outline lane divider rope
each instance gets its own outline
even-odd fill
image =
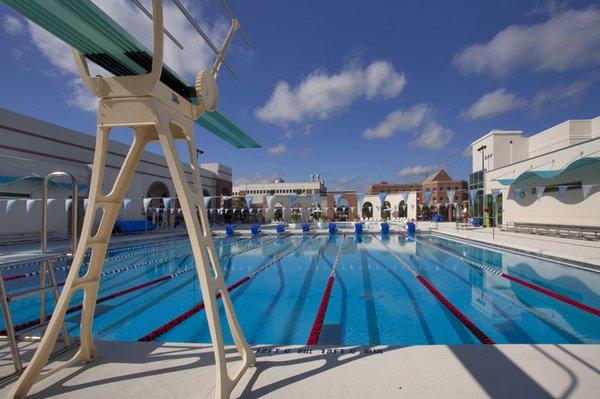
[[[446,298],[429,282],[425,279],[412,267],[399,256],[380,239],[380,242],[389,252],[391,254],[435,297],[481,342],[484,344],[495,344],[495,342],[480,329],[465,315]]]
[[[150,342],[154,340],[172,329],[200,311],[204,309],[205,305],[203,301],[157,328],[149,333],[138,339],[139,342]],[[313,234],[308,240],[304,240],[300,243],[292,248],[281,253],[265,265],[244,277],[227,287],[227,291],[230,292],[238,287],[251,280],[255,277],[286,256],[292,253],[317,236],[319,234]],[[219,292],[215,298],[220,299],[221,295]]]
[[[307,341],[307,345],[317,345],[322,329],[324,320],[332,290],[335,279],[337,267],[340,259],[343,245],[346,235],[344,234],[339,248],[329,277],[316,315]]]
[[[600,317],[600,309],[587,305],[578,301],[542,287],[506,273],[486,265],[474,261],[458,254],[442,246],[435,245],[427,240],[421,238],[419,241],[431,247],[455,257],[464,262],[472,266],[480,269],[484,271],[509,280],[540,293],[594,315]]]
[[[166,281],[183,274],[187,273],[196,269],[196,266],[187,268],[181,270],[151,281],[137,285],[97,299],[96,303],[99,303],[122,296],[149,286]],[[128,270],[130,270],[156,263],[162,263],[181,258],[187,257],[191,255],[191,250],[189,253],[185,253],[172,257],[158,259],[142,264],[136,264],[119,269],[103,272],[101,277],[122,272]],[[15,326],[13,331],[18,332],[40,324],[40,319],[34,319]],[[82,304],[67,308],[67,314],[72,313],[82,308]],[[0,330],[0,336],[6,335],[6,330]],[[247,251],[239,251],[229,257],[231,257]],[[273,240],[260,244],[265,245],[273,241]],[[47,316],[46,321],[50,320],[51,314]],[[61,282],[58,286],[63,286],[65,282]],[[260,246],[258,244],[254,249]]]

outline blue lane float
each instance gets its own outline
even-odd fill
[[[308,232],[310,231],[311,223],[302,223],[302,231],[304,232]]]
[[[283,233],[285,230],[285,225],[283,224],[278,224],[276,227],[276,232],[279,233]]]
[[[384,222],[380,224],[381,228],[381,234],[384,235],[388,235],[389,233],[390,227],[388,223]]]
[[[361,223],[355,223],[355,232],[357,235],[361,235],[363,233],[363,229],[364,225]]]
[[[235,225],[229,224],[231,225],[226,225],[226,234],[229,238],[230,237],[234,236],[235,232]]]
[[[260,225],[256,224],[255,224],[251,226],[251,234],[255,236],[261,233],[261,229]]]
[[[329,234],[333,234],[337,232],[338,230],[337,224],[333,223],[329,223],[328,230],[329,230]]]
[[[406,223],[406,226],[408,235],[414,236],[416,231],[416,226],[414,222],[412,221],[410,221]]]

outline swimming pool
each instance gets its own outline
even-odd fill
[[[422,234],[417,237],[337,234],[332,236],[323,235],[243,237],[214,239],[215,245],[240,323],[250,344],[401,345],[505,343],[600,343],[600,273],[506,251],[479,246],[433,234]],[[149,340],[179,342],[210,342],[189,242],[180,239],[112,250],[107,255],[94,322],[95,338],[102,340]],[[15,323],[23,328],[35,324],[39,307],[37,297],[10,303]],[[15,268],[4,276],[22,276],[5,282],[10,291],[24,290],[37,284],[37,275],[21,277],[38,269],[34,265]],[[67,318],[68,331],[77,336],[81,297],[74,297]],[[69,264],[56,264],[58,279],[63,281]],[[224,328],[225,342],[233,343],[229,330]],[[52,302],[49,297],[47,309],[52,312]]]

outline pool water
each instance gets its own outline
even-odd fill
[[[215,239],[215,244],[227,286],[258,270],[262,271],[230,292],[238,318],[248,341],[252,344],[306,344],[311,332],[334,264],[336,271],[317,342],[326,345],[378,345],[479,344],[480,340],[465,323],[465,318],[496,343],[600,343],[600,316],[539,291],[552,292],[597,310],[600,306],[600,273],[523,255],[426,234],[413,238],[396,235],[386,236],[360,235],[334,235]],[[93,329],[97,339],[132,341],[138,340],[185,312],[202,300],[188,240],[176,240],[111,251],[105,264],[99,298],[147,283],[151,284],[97,304]],[[205,311],[200,310],[173,328],[153,338],[157,341],[210,343]],[[10,303],[16,325],[38,318],[39,305],[37,297]],[[6,281],[7,288],[12,291],[30,288],[37,283],[37,277]],[[80,311],[74,311],[66,316],[69,332],[77,336]],[[415,275],[425,280],[462,315],[462,319],[427,288]],[[536,290],[503,277],[496,272],[513,276],[543,290]],[[36,270],[35,265],[11,271],[16,274]],[[229,329],[224,328],[225,342],[233,343]],[[67,270],[58,270],[57,278],[64,281]],[[73,305],[81,304],[81,296],[77,295],[71,300]],[[47,310],[52,311],[52,298],[47,299]],[[222,319],[226,327],[225,317],[221,308]],[[172,277],[155,283],[164,276]]]

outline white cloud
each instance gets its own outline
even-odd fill
[[[284,144],[279,144],[279,145],[268,148],[268,153],[272,155],[280,155],[286,152],[287,148],[288,147]]]
[[[311,147],[304,147],[299,151],[301,155],[307,156],[313,153],[313,148]]]
[[[269,183],[274,181],[278,179],[279,177],[280,176],[274,173],[270,175],[266,176],[259,172],[252,177],[245,177],[235,178],[234,184],[260,183]]]
[[[391,137],[398,133],[413,132],[414,140],[409,144],[413,147],[423,148],[431,150],[438,150],[443,148],[449,143],[453,136],[452,130],[446,128],[436,121],[432,110],[427,104],[416,104],[407,109],[399,109],[390,113],[386,117],[378,126],[366,129],[362,134],[363,137],[369,139],[383,139]]]
[[[546,109],[554,109],[560,107],[573,105],[578,102],[585,93],[591,89],[597,80],[600,74],[596,73],[590,77],[578,80],[568,84],[560,84],[544,90],[538,91],[531,102],[532,109],[536,112],[540,112]]]
[[[67,94],[66,101],[68,105],[76,107],[86,111],[96,112],[98,108],[98,98],[92,95],[84,84],[81,80],[77,78],[70,81],[67,85]]]
[[[413,147],[422,148],[430,150],[439,150],[444,148],[451,140],[453,136],[452,130],[446,128],[436,122],[430,122],[425,127],[410,144]]]
[[[564,71],[568,69],[596,64],[600,63],[600,8],[595,7],[579,10],[570,10],[553,15],[545,22],[527,25],[511,25],[497,34],[493,39],[486,43],[474,44],[460,51],[455,57],[453,62],[456,67],[465,73],[503,75],[516,69],[530,68],[535,71]]]
[[[411,177],[425,175],[431,173],[437,169],[438,167],[434,165],[415,165],[413,166],[406,167],[397,171],[396,174],[399,177]]]
[[[472,105],[461,113],[461,117],[465,120],[469,120],[490,118],[517,108],[521,108],[527,106],[527,100],[512,93],[507,92],[503,87],[492,92],[487,93],[482,96]]]
[[[400,94],[406,84],[406,80],[403,74],[396,72],[391,63],[379,60],[372,63],[365,68],[350,67],[343,70],[339,74],[329,75],[322,71],[316,71],[307,76],[297,87],[291,87],[286,81],[280,81],[276,86],[271,96],[265,105],[255,111],[256,117],[263,121],[285,125],[291,122],[299,122],[314,119],[325,119],[336,113],[343,111],[360,98],[371,100],[379,98],[393,98]]]
[[[471,158],[472,156],[472,148],[471,146],[467,146],[463,151],[461,155],[466,158]]]
[[[191,79],[199,69],[211,66],[214,59],[213,53],[203,41],[198,38],[197,33],[173,4],[169,2],[164,2],[164,18],[167,30],[183,45],[184,51],[180,49],[166,37],[164,41],[165,63],[186,79]],[[113,0],[92,0],[95,4],[123,27],[149,49],[152,50],[152,28],[151,21],[132,4],[128,2],[117,2]],[[68,45],[28,20],[28,31],[31,40],[47,59],[53,65],[66,75],[77,75],[77,71]],[[202,7],[187,7],[217,46],[221,43],[227,31],[228,25],[220,20],[210,25],[199,12]],[[85,87],[71,80],[68,84],[67,96],[64,100],[69,104],[91,112],[97,110],[90,108],[90,99],[84,96]],[[94,75],[98,74],[109,75],[106,71],[90,62],[90,73]],[[151,10],[150,2],[145,2],[146,8]],[[6,17],[3,23],[6,30]]]
[[[2,19],[2,25],[5,32],[10,35],[14,36],[18,36],[24,32],[24,24],[20,19],[10,15],[5,15]]]
[[[380,138],[388,138],[399,132],[404,132],[412,130],[422,125],[430,111],[428,106],[424,104],[417,104],[405,110],[399,109],[388,114],[384,120],[376,127],[367,129],[363,132],[362,136],[369,139]]]

